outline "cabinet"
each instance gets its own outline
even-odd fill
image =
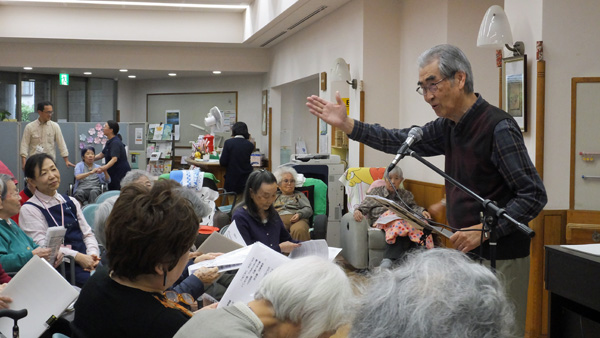
[[[345,132],[333,126],[331,126],[331,135],[332,139],[331,144],[332,144],[332,148],[337,149],[348,149],[348,137],[345,133]]]

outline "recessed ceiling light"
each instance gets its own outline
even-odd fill
[[[34,68],[27,66],[22,68],[25,70],[31,70]]]
[[[136,78],[136,75],[130,75],[127,77],[132,78]]]
[[[168,76],[172,76],[173,77],[178,75],[175,73],[168,73]]]
[[[123,72],[128,72],[128,70],[126,69],[121,69],[118,71]]]
[[[216,71],[211,72],[214,74],[221,74],[221,71],[216,70]]]
[[[86,72],[82,73],[85,75],[92,75],[92,72]]]

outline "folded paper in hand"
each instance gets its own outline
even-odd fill
[[[54,265],[59,250],[64,241],[64,237],[66,232],[66,228],[57,226],[55,227],[49,227],[47,231],[44,247],[52,249],[50,256],[48,260],[51,265]]]

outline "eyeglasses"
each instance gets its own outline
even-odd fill
[[[284,184],[291,184],[289,183],[294,184],[295,182],[295,180],[291,179],[293,180],[283,179],[282,182]]]
[[[432,83],[426,86],[427,87],[418,86],[416,90],[420,95],[425,95],[427,92],[434,93],[438,90],[438,84],[447,79],[448,78],[442,78],[442,79],[434,83]]]
[[[176,303],[180,303],[180,302],[188,305],[192,305],[194,303],[194,299],[190,294],[186,293],[178,294],[177,292],[173,291],[165,291],[164,294],[167,299],[171,301]]]

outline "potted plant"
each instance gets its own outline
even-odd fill
[[[7,119],[11,114],[10,112],[4,109],[5,110],[0,110],[0,121],[3,121]]]

